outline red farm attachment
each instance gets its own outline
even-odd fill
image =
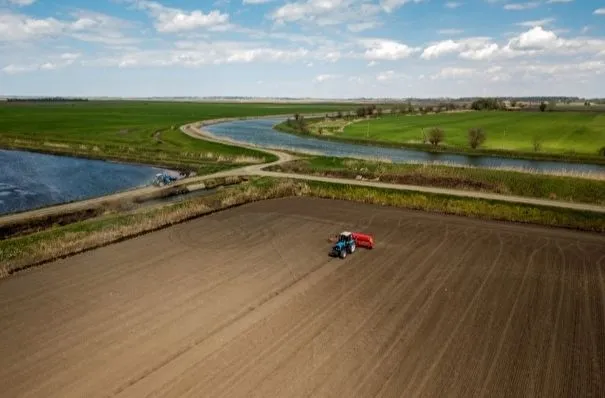
[[[365,247],[369,249],[373,249],[374,245],[374,240],[372,235],[359,233],[357,232],[353,232],[352,237],[355,241],[357,246],[360,247]]]

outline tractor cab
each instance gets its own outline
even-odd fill
[[[353,240],[351,232],[342,232],[339,236],[338,242],[343,242],[347,243]]]

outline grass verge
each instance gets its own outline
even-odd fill
[[[480,199],[455,197],[446,195],[441,195],[342,185],[319,182],[308,182],[309,195],[321,198],[347,200],[364,203],[413,209],[445,214],[464,216],[486,220],[504,221],[564,228],[601,233],[605,232],[605,214],[563,209],[556,209],[531,205],[518,204]]]
[[[535,174],[513,171],[467,167],[457,167],[415,164],[398,164],[333,157],[309,157],[311,158],[295,160],[281,165],[268,167],[267,170],[343,178],[373,180],[382,182],[485,192],[572,202],[605,205],[605,180],[598,180],[576,177]]]
[[[318,182],[304,182],[266,178],[259,178],[237,186],[224,189],[211,196],[206,196],[157,209],[129,214],[112,215],[68,225],[25,236],[0,241],[0,278],[20,270],[45,263],[56,259],[100,247],[218,211],[255,201],[292,196],[308,196],[329,199],[349,200],[357,202],[472,217],[482,219],[525,223],[605,233],[605,215],[573,210],[555,209],[468,198],[351,186]]]

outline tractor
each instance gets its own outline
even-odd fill
[[[354,232],[343,231],[338,237],[330,252],[330,256],[335,257],[339,257],[343,259],[349,254],[354,253],[357,247],[365,247],[369,249],[373,249],[374,243],[374,238],[370,235]]]
[[[168,185],[177,180],[177,177],[170,175],[169,174],[164,172],[164,173],[157,173],[153,182],[153,185],[160,186]]]
[[[340,234],[337,241],[332,248],[331,256],[338,257],[342,259],[346,257],[348,253],[353,253],[356,248],[356,243],[353,237],[351,232],[344,231]]]

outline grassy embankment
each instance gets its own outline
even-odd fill
[[[358,119],[353,123],[346,120],[325,121],[321,119],[308,120],[307,133],[322,139],[414,149],[435,152],[448,152],[475,155],[493,155],[533,159],[546,159],[605,164],[605,156],[599,153],[605,146],[605,112],[519,112],[488,111],[484,112],[463,112],[420,115],[388,114],[371,120]],[[478,149],[472,149],[468,144],[468,130],[472,128],[482,128],[486,135],[486,140]],[[425,138],[433,127],[440,127],[444,133],[444,140],[437,147],[426,143]],[[285,122],[275,127],[280,131],[298,134],[305,134],[296,127],[290,126]]]
[[[478,191],[510,195],[605,205],[605,180],[596,180],[588,178],[533,174],[522,172],[466,167],[457,167],[410,164],[397,164],[332,157],[309,157],[270,167],[266,170],[354,179],[359,178],[391,183],[448,188],[473,191]]]
[[[257,151],[194,139],[182,133],[178,127],[189,122],[223,118],[259,116],[279,114],[326,112],[350,108],[352,104],[259,104],[207,103],[124,101],[92,101],[72,103],[0,103],[0,148],[17,149],[101,159],[108,159],[194,170],[200,174],[205,174],[242,165],[275,160],[273,156]]]
[[[6,276],[12,272],[61,257],[115,242],[230,207],[258,200],[291,196],[310,196],[331,199],[338,199],[465,216],[483,219],[509,221],[570,228],[588,231],[605,232],[605,215],[569,210],[544,208],[533,206],[429,194],[350,186],[317,182],[301,182],[278,179],[259,178],[221,191],[214,195],[198,198],[161,208],[129,214],[112,215],[68,225],[29,235],[0,241],[0,276]]]

